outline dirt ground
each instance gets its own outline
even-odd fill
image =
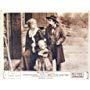
[[[74,31],[74,33],[71,29],[71,32],[69,29],[69,34],[71,35],[67,36],[66,35],[66,40],[63,44],[64,53],[65,57],[65,61],[66,62],[62,63],[62,66],[61,71],[74,72],[84,72],[88,70],[88,46],[87,31],[89,30],[86,29],[85,29],[78,31]],[[26,32],[22,34],[22,40],[23,50],[25,46],[24,47],[25,41]]]
[[[79,37],[69,37],[68,39],[68,43],[64,45],[63,46],[65,56],[65,60],[66,60],[62,65],[62,70],[61,71],[76,72],[84,72],[88,70],[88,44],[87,40],[83,39],[85,38]]]

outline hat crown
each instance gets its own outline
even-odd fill
[[[49,16],[54,19],[57,19],[57,17],[53,15]]]
[[[58,21],[56,16],[52,15],[48,17],[45,18],[50,19],[52,19],[54,22],[59,23],[59,21]]]

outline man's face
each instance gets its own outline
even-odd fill
[[[55,25],[55,23],[52,19],[48,19],[48,23],[53,26]]]

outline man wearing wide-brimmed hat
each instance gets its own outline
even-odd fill
[[[63,50],[62,43],[64,42],[65,38],[65,37],[61,28],[59,24],[59,21],[58,21],[56,16],[52,15],[48,17],[46,17],[46,18],[48,22],[48,25],[46,29],[46,36],[45,34],[47,44],[49,49],[51,50],[52,54],[53,61],[56,60],[56,69],[58,72],[61,68],[61,62],[62,64],[65,60]]]

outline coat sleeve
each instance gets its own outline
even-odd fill
[[[48,29],[50,28],[46,28],[45,32],[45,36],[44,36],[46,40],[47,45],[50,45],[51,41],[50,43],[51,40],[50,39]]]
[[[62,28],[59,27],[57,30],[57,32],[59,33],[58,36],[59,34],[58,39],[59,40],[61,44],[65,41],[66,38],[64,33],[62,29]]]
[[[41,30],[38,31],[39,37],[39,39],[44,39],[45,38]]]
[[[63,32],[58,33],[60,34],[60,38],[59,39],[62,44],[64,42],[66,38]]]

